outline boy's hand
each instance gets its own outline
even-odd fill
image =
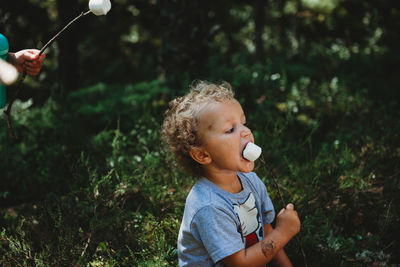
[[[275,229],[288,238],[288,240],[290,239],[297,234],[300,230],[300,221],[298,216],[297,211],[294,210],[294,205],[290,203],[286,206],[286,208],[281,210],[277,216],[276,227]]]
[[[34,76],[38,75],[40,71],[43,64],[44,58],[45,60],[45,55],[44,53],[39,56],[39,50],[35,49],[25,49],[14,53],[9,53],[9,57],[13,57],[9,61],[14,64],[18,71],[21,73],[25,70],[28,75]]]

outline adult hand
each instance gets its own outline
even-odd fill
[[[14,53],[9,53],[9,61],[17,68],[18,72],[23,73],[25,70],[28,75],[34,76],[38,75],[41,70],[46,55],[43,52],[39,57],[39,54],[40,50],[34,49],[25,49]]]

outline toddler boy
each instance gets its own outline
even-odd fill
[[[253,171],[255,163],[243,158],[243,150],[249,142],[255,143],[251,130],[246,126],[246,117],[239,103],[235,98],[229,83],[215,84],[201,81],[193,85],[187,94],[171,101],[165,115],[162,132],[162,138],[174,155],[179,164],[189,173],[199,177],[186,199],[185,209],[178,237],[178,254],[179,266],[264,266],[269,262],[274,262],[278,266],[293,266],[283,249],[290,239],[300,231],[300,221],[292,203],[277,214],[275,230],[271,224],[275,217],[274,207],[269,197],[265,186]]]

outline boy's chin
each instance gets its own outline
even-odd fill
[[[248,161],[247,160],[243,167],[241,171],[242,172],[246,173],[250,172],[254,170],[254,162]]]

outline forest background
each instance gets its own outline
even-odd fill
[[[216,82],[223,80],[231,83],[245,111],[256,141],[262,148],[266,166],[257,161],[255,171],[265,183],[277,211],[283,207],[268,167],[276,176],[285,201],[295,203],[303,224],[299,237],[309,266],[398,266],[400,262],[400,196],[399,192],[400,152],[399,66],[400,58],[400,2],[396,0],[221,0],[217,1],[151,0],[113,0],[111,11],[105,16],[88,15],[77,21],[46,51],[47,57],[40,75],[7,87],[9,99],[21,86],[21,92],[12,109],[12,120],[18,140],[10,136],[4,115],[0,115],[0,259],[1,266],[177,266],[176,241],[186,196],[195,179],[184,174],[160,143],[160,125],[169,100],[184,93],[193,80],[200,79]],[[81,12],[88,10],[88,0],[12,0],[0,6],[0,32],[8,38],[11,52],[26,48],[40,48],[59,30]],[[287,245],[287,253],[296,266],[304,266],[304,259],[296,242],[292,241]]]

